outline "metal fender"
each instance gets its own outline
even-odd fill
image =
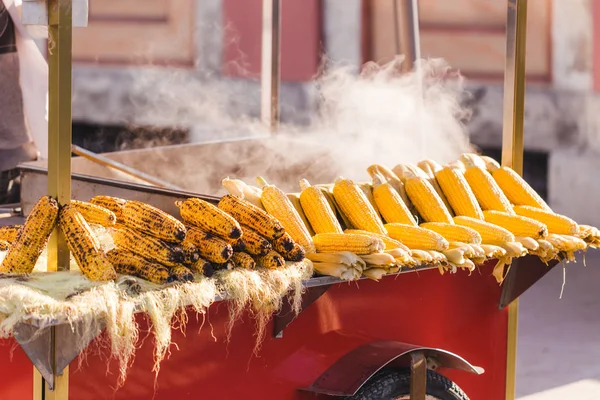
[[[411,367],[412,356],[419,353],[425,356],[427,363],[427,368],[434,369],[441,367],[461,370],[480,375],[484,372],[483,368],[476,367],[460,356],[451,352],[441,349],[421,346],[394,341],[374,341],[355,348],[340,358],[330,367],[326,370],[309,386],[299,390],[320,394],[335,396],[353,396],[372,376],[385,367]]]

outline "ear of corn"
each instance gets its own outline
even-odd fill
[[[187,233],[187,237],[197,248],[201,258],[203,258],[211,262],[220,264],[228,261],[231,257],[233,253],[233,250],[231,245],[225,241],[208,233],[196,228],[190,228]]]
[[[286,261],[296,261],[294,262],[302,261],[304,258],[306,253],[302,246],[294,242],[292,238],[286,233],[281,237],[277,239],[272,242],[273,248],[274,250],[283,256]]]
[[[511,202],[516,205],[526,205],[551,211],[551,209],[548,205],[522,177],[513,170],[507,167],[500,167],[493,170],[492,175],[494,180]]]
[[[308,232],[311,237],[315,234],[314,230],[305,213],[301,204],[300,197],[300,193],[288,193],[287,196],[293,206],[296,210]]]
[[[247,269],[251,270],[256,268],[256,264],[255,260],[248,254],[239,252],[234,252],[231,259],[235,267],[240,268]]]
[[[333,185],[330,187],[319,187],[319,188],[325,197],[331,208],[334,212],[340,223],[341,229],[345,229],[352,226],[350,221],[336,202],[333,193]]]
[[[190,282],[194,280],[194,276],[192,271],[188,268],[182,265],[179,265],[169,269],[169,278],[171,281],[182,282]]]
[[[525,217],[518,215],[514,215],[492,210],[484,211],[485,221],[498,225],[508,230],[516,236],[520,236],[531,237],[535,239],[544,239],[548,234],[548,230],[546,225],[531,218]]]
[[[381,181],[379,177],[375,176],[373,179],[373,194],[375,202],[384,220],[389,223],[400,223],[412,225],[417,225],[416,220],[400,196],[389,183]]]
[[[373,188],[370,182],[357,182],[356,184],[358,187],[364,194],[370,204],[375,211],[378,217],[381,218],[381,216],[373,195],[372,190]]]
[[[483,213],[474,194],[465,178],[461,172],[454,168],[446,167],[436,172],[436,179],[439,184],[456,215],[467,216],[483,220]]]
[[[486,170],[490,172],[490,173],[497,169],[501,167],[499,163],[497,161],[490,157],[486,156],[480,156],[483,161],[484,161],[486,168]]]
[[[122,226],[113,232],[113,240],[117,248],[132,252],[149,260],[171,267],[179,265],[184,262],[184,254],[181,248],[158,238],[146,235],[141,232]]]
[[[215,234],[221,237],[229,239],[236,239],[240,237],[242,233],[239,223],[231,216],[217,207],[199,198],[190,198],[177,204],[182,218],[185,222],[204,231]]]
[[[354,253],[358,255],[364,255],[374,253],[381,252],[385,249],[385,245],[382,240],[372,236],[357,234],[324,233],[315,235],[313,238],[316,248],[318,252],[329,253],[342,252],[346,251]]]
[[[184,255],[184,259],[183,264],[187,265],[191,265],[197,262],[200,258],[200,254],[198,249],[186,234],[186,239],[179,245],[182,250]]]
[[[232,195],[225,195],[219,202],[218,207],[233,217],[241,224],[254,230],[269,239],[275,239],[284,234],[284,228],[277,219],[261,209],[244,200]]]
[[[495,245],[515,241],[515,236],[508,230],[500,226],[478,219],[465,216],[454,216],[454,222],[458,225],[465,226],[473,229],[479,233],[482,239],[482,243],[490,245]]]
[[[407,247],[399,241],[388,236],[387,234],[385,235],[371,232],[362,230],[350,229],[343,231],[347,234],[357,234],[369,236],[379,239],[383,242],[386,250],[394,249],[399,248],[404,250],[408,250],[408,247]]]
[[[448,249],[449,243],[446,239],[439,234],[430,230],[415,226],[392,223],[385,225],[389,236],[394,239],[398,240],[411,249],[430,250],[442,251]]]
[[[204,259],[200,258],[197,261],[192,264],[188,266],[193,272],[206,275],[211,272],[212,272],[212,264],[208,261]]]
[[[336,202],[342,211],[347,217],[354,228],[382,234],[386,234],[382,222],[377,213],[363,192],[353,181],[339,178],[336,182],[333,189],[333,194]]]
[[[343,233],[342,228],[334,212],[321,189],[310,185],[307,179],[300,180],[301,193],[299,199],[302,208],[315,233]]]
[[[11,243],[15,242],[17,239],[18,233],[19,231],[22,227],[22,225],[12,225],[8,226],[0,227],[0,240],[2,240]]]
[[[501,211],[510,214],[514,214],[511,203],[491,175],[485,170],[471,162],[465,164],[467,168],[464,174],[464,176],[480,205],[483,210],[492,210]]]
[[[377,174],[382,176],[396,191],[400,196],[405,205],[407,205],[411,210],[412,206],[410,202],[405,190],[402,180],[393,171],[382,165],[378,164],[374,164],[368,168],[368,172],[373,179]]]
[[[481,244],[482,238],[478,232],[471,228],[454,224],[438,223],[434,222],[420,224],[420,227],[439,233],[441,235],[450,242],[461,242],[469,244]]]
[[[122,213],[122,220],[124,225],[128,227],[169,242],[178,243],[184,240],[186,233],[186,229],[184,224],[165,212],[148,204],[138,201],[128,201],[123,208]]]
[[[104,196],[100,195],[92,198],[89,202],[96,205],[103,207],[113,212],[118,220],[120,219],[123,208],[126,204],[127,200],[121,198],[110,196]]]
[[[263,255],[269,252],[272,248],[271,242],[256,232],[248,228],[244,228],[242,240],[244,244],[245,251],[252,255],[258,256]]]
[[[436,178],[435,172],[442,168],[438,164],[431,160],[425,160],[419,163],[418,168],[426,175],[422,177],[429,182],[443,202],[446,208],[449,212],[451,216],[453,215],[451,205]]]
[[[19,231],[16,238],[0,266],[0,272],[21,274],[26,273],[31,273],[48,240],[51,233],[56,225],[59,209],[58,204],[55,199],[48,196],[43,196],[36,204],[27,218],[23,226]]]
[[[425,221],[432,222],[441,222],[452,223],[452,217],[439,195],[427,180],[417,176],[410,172],[406,172],[405,189],[411,201],[416,208],[418,212]]]
[[[530,206],[515,206],[513,210],[517,213],[515,214],[534,219],[546,225],[549,233],[572,235],[576,235],[579,230],[577,223],[573,220],[563,215],[557,214],[543,209]]]
[[[262,192],[259,188],[253,187],[240,180],[236,179],[225,178],[221,181],[223,186],[230,194],[245,200],[249,202],[260,209],[264,209],[261,202],[261,196]]]
[[[97,224],[101,225],[105,227],[111,227],[115,225],[117,221],[117,218],[114,212],[102,206],[88,202],[79,201],[75,200],[71,200],[71,205],[79,211],[85,220],[89,223]]]
[[[0,251],[3,252],[8,251],[10,247],[10,243],[8,241],[0,240]]]
[[[115,269],[118,274],[135,276],[158,284],[164,284],[168,282],[169,274],[167,268],[160,264],[151,262],[146,260],[142,257],[130,252],[115,248],[107,252],[106,256]]]
[[[261,256],[256,256],[256,265],[263,268],[270,269],[276,269],[284,266],[285,262],[284,258],[278,253],[272,250],[266,254]]]
[[[68,205],[63,207],[59,214],[60,228],[63,233],[69,249],[83,274],[89,279],[95,281],[102,281],[115,280],[117,276],[114,268],[107,258],[99,242],[91,229],[83,217],[75,207]]]
[[[263,190],[261,200],[263,205],[269,214],[273,215],[281,224],[285,230],[293,239],[297,243],[303,246],[307,252],[315,252],[311,236],[298,213],[284,192],[275,186],[267,183],[263,178],[259,177],[256,181],[261,185]]]

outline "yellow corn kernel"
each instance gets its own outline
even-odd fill
[[[379,164],[375,164],[370,166],[367,170],[371,177],[374,178],[376,174],[383,176],[387,182],[393,187],[400,196],[405,205],[407,205],[411,210],[412,206],[410,202],[405,190],[402,180],[391,170],[384,166]]]
[[[548,229],[546,225],[531,218],[509,214],[493,210],[484,210],[484,216],[486,221],[502,227],[508,230],[516,236],[520,236],[531,237],[535,239],[544,239],[548,234]]]
[[[256,256],[263,255],[269,252],[272,248],[272,244],[267,239],[256,232],[248,228],[243,228],[243,233],[242,240],[244,244],[244,250],[250,254]]]
[[[464,176],[480,205],[483,210],[492,210],[501,211],[510,214],[514,214],[511,203],[491,175],[485,170],[478,166],[473,162],[469,163],[468,158],[462,161],[467,166]]]
[[[177,266],[185,261],[183,252],[181,248],[158,238],[146,235],[144,233],[130,229],[124,226],[120,226],[112,235],[116,247],[120,249],[132,252],[149,260],[171,267]]]
[[[241,252],[234,252],[231,258],[231,262],[233,263],[235,268],[241,268],[251,270],[255,269],[256,263],[254,259],[249,254]]]
[[[478,232],[482,239],[482,243],[494,245],[502,244],[515,241],[515,236],[508,230],[497,225],[478,219],[465,216],[456,216],[454,219],[455,224],[468,227]]]
[[[475,230],[471,228],[454,224],[451,224],[432,222],[423,223],[419,226],[421,227],[438,233],[450,242],[460,242],[468,244],[482,244],[482,239],[479,233]]]
[[[186,234],[186,237],[183,242],[178,245],[182,250],[184,255],[184,259],[183,264],[186,265],[191,265],[197,262],[200,258],[200,254],[198,249]]]
[[[106,256],[115,269],[118,274],[135,276],[158,284],[164,284],[168,282],[169,278],[169,273],[166,267],[160,264],[148,261],[142,257],[130,252],[115,248],[107,252]]]
[[[93,203],[74,200],[71,200],[71,205],[77,209],[88,223],[97,224],[101,225],[105,227],[111,227],[115,225],[117,221],[117,218],[114,212],[102,206]]]
[[[92,198],[89,202],[96,205],[103,207],[113,212],[118,220],[121,218],[122,209],[126,205],[127,200],[121,198],[110,196],[106,196],[100,195]]]
[[[169,242],[178,243],[184,240],[186,233],[186,229],[183,223],[167,213],[157,208],[139,201],[128,201],[124,206],[122,212],[122,220],[124,225],[130,228]]]
[[[511,202],[516,205],[526,205],[551,211],[551,209],[548,205],[530,185],[518,174],[513,170],[507,167],[501,167],[496,169],[492,170],[492,174],[493,178],[498,185]]]
[[[481,208],[478,203],[476,198],[464,176],[457,168],[446,167],[436,172],[436,179],[439,184],[456,215],[466,216],[483,220],[483,213]]]
[[[364,193],[353,181],[341,178],[337,178],[333,190],[333,194],[336,202],[342,211],[346,216],[354,228],[382,234],[386,233],[383,224],[376,211],[371,204]]]
[[[278,253],[272,250],[265,255],[260,256],[256,256],[256,265],[263,268],[270,269],[276,269],[284,266],[285,262],[284,258]]]
[[[227,239],[236,239],[240,237],[242,233],[239,223],[231,216],[222,210],[204,200],[197,198],[190,198],[182,202],[176,202],[182,218],[186,223],[205,231]]]
[[[406,177],[405,186],[406,191],[411,201],[423,219],[428,222],[441,222],[452,223],[452,217],[449,211],[446,207],[444,203],[435,190],[426,179],[416,176],[408,170],[405,174]]]
[[[515,206],[513,210],[517,213],[515,214],[534,219],[546,225],[549,233],[569,235],[576,235],[579,230],[578,224],[572,219],[562,215],[536,207],[528,206]]]
[[[231,245],[225,241],[219,238],[197,228],[189,228],[187,234],[187,238],[197,247],[200,257],[205,259],[211,262],[220,264],[228,261],[231,257],[233,253],[233,249]]]
[[[275,239],[283,235],[284,229],[280,222],[274,217],[270,215],[264,210],[257,207],[247,201],[232,195],[225,195],[219,202],[218,207],[233,217],[241,224],[254,230],[269,239]]]
[[[333,209],[331,208],[329,203],[322,190],[309,184],[307,179],[301,179],[300,184],[301,189],[300,202],[302,208],[315,233],[343,233],[342,229]]]
[[[381,216],[377,206],[374,200],[373,194],[372,191],[373,188],[370,182],[356,182],[356,184],[359,188],[362,191],[376,213],[379,218],[381,218]]]
[[[169,280],[179,282],[190,282],[194,280],[194,276],[192,271],[187,267],[182,265],[178,265],[169,269]]]
[[[313,238],[316,248],[318,252],[329,253],[348,251],[358,255],[364,255],[373,253],[382,252],[385,248],[383,241],[375,237],[359,234],[354,234],[324,233],[315,235]]]
[[[399,223],[413,225],[417,225],[416,220],[400,196],[389,183],[382,181],[380,177],[376,175],[373,179],[373,196],[376,204],[384,220],[388,223]]]
[[[386,250],[390,250],[399,248],[406,251],[410,250],[403,244],[399,241],[392,238],[386,235],[366,231],[362,230],[348,229],[344,231],[347,234],[357,234],[370,236],[379,239],[383,241]]]
[[[393,223],[385,225],[388,235],[394,239],[398,240],[411,249],[443,251],[449,248],[449,242],[444,237],[437,233],[430,230],[415,226]]]
[[[281,237],[272,242],[273,248],[274,250],[283,256],[286,261],[296,261],[294,262],[302,261],[304,258],[306,253],[302,246],[294,242],[292,238],[286,233]]]
[[[213,264],[208,261],[204,259],[200,258],[196,261],[196,262],[188,266],[193,272],[200,274],[206,274],[212,271],[213,269]]]
[[[10,225],[8,226],[0,227],[0,240],[7,241],[5,242],[11,243],[15,242],[17,239],[19,230],[22,228],[22,225]]]

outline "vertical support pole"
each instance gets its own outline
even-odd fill
[[[421,58],[420,49],[419,16],[417,0],[392,0],[393,4],[394,27],[395,33],[395,51],[397,55],[404,54],[405,59],[401,69],[405,72],[412,70],[416,61]]]
[[[263,0],[262,27],[261,73],[261,117],[262,121],[272,133],[277,130],[279,122],[279,101],[280,79],[280,61],[281,11],[281,0]]]
[[[524,125],[526,46],[527,8],[527,0],[507,0],[507,36],[506,59],[504,87],[502,159],[502,164],[512,168],[519,174],[523,173]],[[516,385],[516,368],[518,321],[518,298],[508,306],[506,389],[505,400],[514,400]]]
[[[427,395],[426,391],[427,381],[427,363],[426,358],[422,352],[418,352],[414,353],[411,353],[411,364],[410,387],[410,400],[426,400]]]

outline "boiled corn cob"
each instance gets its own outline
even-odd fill
[[[335,214],[323,192],[321,189],[310,185],[307,179],[302,179],[300,182],[301,191],[300,198],[300,203],[305,214],[311,226],[315,233],[343,233],[342,228]]]
[[[194,280],[194,276],[192,271],[188,268],[182,265],[178,265],[169,269],[169,278],[171,281],[182,282],[190,282]]]
[[[378,208],[376,203],[375,202],[372,190],[373,188],[370,182],[357,182],[355,183],[358,187],[364,194],[370,204],[375,211],[378,217],[381,218],[381,216]]]
[[[333,183],[330,188],[326,187],[319,187],[327,200],[331,208],[334,212],[339,221],[342,228],[343,229],[353,226],[347,216],[345,215],[340,207],[336,202],[333,193]]]
[[[117,218],[114,212],[102,206],[93,203],[74,200],[71,200],[71,205],[79,211],[85,220],[89,223],[97,224],[106,227],[111,227],[115,225],[117,221]]]
[[[422,223],[420,227],[436,232],[441,235],[447,240],[451,242],[461,242],[469,244],[480,244],[482,241],[480,234],[475,230],[471,228],[454,224],[450,224],[434,222],[430,222],[428,223]]]
[[[436,172],[436,179],[444,193],[455,214],[465,216],[471,217],[483,220],[483,213],[478,203],[476,198],[464,176],[457,168],[446,167]]]
[[[200,258],[200,254],[198,249],[190,239],[186,235],[186,239],[179,245],[182,250],[184,255],[184,259],[183,264],[190,265],[196,263]]]
[[[429,159],[426,159],[421,161],[416,165],[427,174],[429,178],[434,179],[435,179],[437,173],[443,168],[440,164],[433,160]]]
[[[129,228],[137,230],[166,241],[175,243],[179,243],[185,239],[186,231],[184,224],[165,212],[157,208],[139,201],[128,201],[124,206],[121,214],[122,218],[123,224]]]
[[[236,179],[225,178],[221,181],[223,186],[230,194],[245,200],[251,203],[259,208],[264,209],[261,202],[261,196],[262,192],[259,188],[253,187],[240,180]]]
[[[192,243],[197,247],[200,257],[214,263],[218,263],[219,264],[227,262],[231,257],[233,253],[233,249],[231,245],[225,241],[209,233],[203,231],[197,228],[189,228],[187,234],[187,236]]]
[[[4,252],[9,250],[10,246],[10,243],[8,241],[0,240],[0,252]]]
[[[509,242],[515,242],[515,236],[508,230],[500,226],[478,219],[465,216],[456,216],[454,219],[455,224],[468,227],[473,229],[479,233],[482,239],[482,243],[487,244],[497,245]]]
[[[298,213],[304,225],[307,229],[311,237],[315,234],[314,230],[309,221],[302,207],[300,199],[300,193],[288,193],[287,196],[291,203]]]
[[[270,269],[276,269],[284,266],[285,262],[284,258],[278,253],[272,250],[265,255],[256,257],[256,265],[263,268]]]
[[[256,263],[254,259],[249,254],[245,253],[238,252],[234,252],[231,258],[231,260],[235,267],[240,268],[252,270],[256,268]]]
[[[417,167],[425,174],[424,178],[429,182],[445,205],[451,215],[453,215],[453,211],[450,204],[443,191],[440,185],[436,179],[435,173],[441,169],[441,166],[432,160],[424,160],[419,163]]]
[[[100,195],[92,198],[89,202],[96,205],[103,207],[113,212],[118,220],[121,216],[122,210],[125,205],[127,200],[121,198],[109,196],[104,196]]]
[[[177,202],[182,219],[187,223],[204,231],[215,234],[223,238],[230,239],[237,239],[242,235],[242,231],[238,222],[231,216],[217,207],[199,198],[190,198],[182,202]]]
[[[17,239],[19,230],[22,228],[22,225],[10,225],[8,226],[0,227],[0,240],[2,240],[11,243],[15,242]]]
[[[392,186],[400,196],[405,205],[412,211],[412,204],[411,204],[404,188],[404,186],[401,180],[393,171],[382,165],[375,164],[370,166],[367,170],[372,179],[377,174],[384,177],[388,184]]]
[[[269,252],[272,248],[272,244],[265,238],[260,235],[256,232],[248,228],[244,228],[242,240],[245,246],[245,251],[252,255],[258,256],[263,255]]]
[[[493,210],[486,210],[484,213],[485,221],[498,225],[508,230],[516,236],[520,236],[531,237],[535,239],[542,239],[546,237],[548,233],[548,229],[546,225],[531,218],[525,217],[518,215],[513,215]]]
[[[275,239],[284,234],[284,228],[277,219],[261,209],[244,200],[232,195],[225,195],[219,202],[218,207],[233,217],[241,224],[252,229],[269,239]]]
[[[448,241],[439,234],[430,230],[415,226],[392,223],[385,225],[389,236],[400,241],[410,249],[430,250],[441,251],[448,249],[449,245]]]
[[[406,191],[411,201],[416,208],[423,219],[428,222],[441,222],[452,223],[452,217],[444,203],[435,190],[427,180],[414,174],[410,171],[406,171],[404,176],[406,177],[405,186]]]
[[[98,240],[89,226],[79,211],[73,206],[67,205],[62,208],[59,215],[60,229],[64,235],[68,247],[80,269],[87,278],[94,281],[102,281],[115,280],[117,276],[114,268],[107,258]]]
[[[305,251],[310,253],[315,251],[311,236],[298,213],[290,201],[285,193],[274,185],[269,185],[262,177],[258,177],[257,181],[263,190],[261,198],[262,203],[268,213],[272,215],[279,221],[286,231],[293,239],[297,243],[304,247]]]
[[[371,236],[356,234],[323,233],[315,235],[313,238],[317,251],[326,253],[348,251],[358,255],[362,255],[381,252],[385,249],[385,245],[382,240]]]
[[[548,232],[550,233],[570,235],[576,235],[579,230],[577,223],[573,220],[565,216],[543,209],[530,206],[515,206],[514,209],[517,215],[531,218],[543,223],[548,227]]]
[[[526,205],[551,211],[551,209],[548,205],[522,177],[513,170],[507,167],[501,167],[497,168],[493,167],[491,173],[494,180],[504,193],[509,200],[515,205]]]
[[[490,157],[486,156],[480,156],[483,161],[484,161],[486,168],[490,173],[497,169],[501,167],[499,163],[497,161]]]
[[[388,223],[400,223],[412,225],[417,225],[416,220],[400,196],[392,186],[388,183],[383,181],[381,176],[376,175],[373,179],[373,196],[376,204],[384,220]]]
[[[154,283],[161,284],[167,283],[169,279],[169,273],[166,267],[160,264],[148,261],[142,257],[130,252],[115,248],[106,253],[106,255],[108,260],[119,274],[136,276]]]
[[[353,181],[341,178],[338,178],[334,184],[333,193],[335,200],[354,228],[382,234],[386,234],[382,222],[377,213],[363,192]]]
[[[343,232],[350,234],[360,234],[374,237],[382,240],[385,246],[385,250],[395,249],[399,248],[405,251],[409,251],[408,247],[407,247],[401,242],[386,235],[366,231],[362,230],[348,229]]]
[[[514,214],[511,203],[489,172],[478,166],[469,158],[465,158],[463,161],[467,167],[464,176],[480,205],[483,210],[492,210],[501,211],[510,214]]]
[[[120,249],[132,252],[149,260],[171,267],[176,266],[184,262],[184,254],[181,248],[155,237],[152,237],[121,225],[113,234],[113,239],[116,247]]]
[[[36,203],[19,232],[16,239],[12,244],[0,267],[0,272],[21,274],[26,273],[31,273],[48,240],[51,233],[56,225],[59,210],[58,203],[54,199],[49,196],[44,196]]]

